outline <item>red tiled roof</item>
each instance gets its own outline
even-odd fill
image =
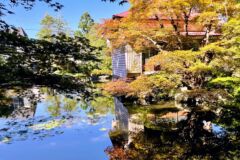
[[[113,15],[113,18],[123,18],[127,17],[130,13],[129,11],[127,11],[117,14]]]

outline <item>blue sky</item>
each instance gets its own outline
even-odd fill
[[[117,3],[103,2],[100,0],[56,0],[59,2],[64,5],[64,7],[61,11],[57,12],[54,12],[52,8],[48,7],[46,4],[38,2],[34,7],[32,10],[28,11],[20,7],[14,7],[13,10],[16,13],[13,15],[7,15],[7,16],[3,18],[10,24],[12,24],[18,27],[20,26],[23,27],[29,36],[29,37],[34,38],[39,30],[40,26],[40,22],[43,17],[47,13],[53,16],[62,16],[66,21],[71,29],[74,30],[77,28],[80,17],[84,12],[89,12],[90,14],[96,22],[101,22],[102,19],[111,18],[113,14],[119,13],[128,10],[128,5],[126,4],[122,6],[121,4],[120,7]]]

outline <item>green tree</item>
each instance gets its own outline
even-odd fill
[[[41,23],[41,28],[37,35],[39,39],[43,40],[52,41],[53,41],[53,36],[56,35],[62,34],[66,34],[68,33],[67,24],[60,16],[60,18],[56,18],[51,16],[47,14],[46,14],[44,18],[42,19],[40,25]]]
[[[89,87],[90,73],[95,68],[95,64],[98,59],[96,55],[100,52],[94,47],[89,44],[89,40],[83,37],[73,37],[67,36],[66,27],[66,23],[60,18],[55,18],[47,15],[42,22],[43,28],[39,35],[40,40],[34,39],[30,39],[26,37],[21,37],[15,32],[11,34],[5,31],[5,28],[11,26],[4,21],[0,21],[1,28],[0,35],[0,39],[1,57],[3,57],[4,61],[0,66],[0,83],[15,85],[15,84],[19,85],[27,83],[30,84],[40,84],[63,89],[67,87],[69,90],[74,89],[83,92],[85,87]],[[25,1],[27,0],[11,1],[10,0],[5,3],[0,2],[0,18],[4,15],[13,14],[11,7],[9,10],[8,6],[20,6],[27,9],[30,9],[36,4],[34,3],[42,0],[33,0]],[[61,9],[63,6],[60,4],[51,0],[44,0],[42,1],[57,10]]]
[[[0,42],[1,54],[8,58],[7,59],[3,66],[0,66],[0,83],[9,83],[13,84],[17,82],[21,84],[24,83],[34,84],[51,85],[61,87],[67,86],[70,88],[80,89],[83,84],[87,87],[87,82],[89,82],[90,78],[91,71],[95,68],[95,64],[98,60],[97,56],[98,52],[97,48],[91,46],[86,38],[81,38],[69,37],[65,35],[61,35],[55,36],[53,42],[43,40],[39,40],[29,39],[25,37],[20,37],[16,35],[5,33],[7,32],[0,32]],[[76,86],[81,85],[78,87]]]
[[[94,24],[94,21],[88,12],[85,12],[81,17],[79,23],[78,29],[75,33],[76,36],[86,36],[86,34],[88,34],[91,29],[91,28]]]
[[[112,73],[111,69],[112,69],[112,62],[110,55],[108,53],[106,40],[102,37],[99,35],[98,30],[98,24],[96,24],[92,26],[89,31],[86,35],[86,38],[90,41],[90,45],[101,49],[101,55],[100,53],[99,57],[101,61],[102,62],[98,63],[98,69],[94,69],[92,73],[94,75],[111,75]]]
[[[46,39],[50,41],[51,39],[52,34],[53,36],[53,31],[54,27],[55,19],[51,16],[47,14],[41,21],[41,23],[40,23],[42,27],[38,33],[37,34],[38,38],[41,39]]]

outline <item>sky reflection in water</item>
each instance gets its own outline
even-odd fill
[[[239,132],[230,122],[238,122],[239,112],[227,112],[223,111],[220,117],[212,110],[201,110],[197,107],[192,108],[176,105],[175,102],[165,102],[159,105],[145,106],[125,106],[120,99],[106,96],[100,96],[86,104],[76,95],[69,95],[61,94],[52,89],[42,88],[33,88],[26,92],[21,92],[20,96],[12,91],[5,91],[0,93],[0,160],[102,160],[110,158],[114,160],[118,158],[134,160],[156,159],[220,159],[227,156],[231,159],[239,157],[239,140],[237,139]],[[217,125],[217,122],[222,125]]]
[[[107,146],[111,146],[111,142],[108,135],[108,132],[111,128],[111,124],[113,117],[111,106],[107,105],[98,112],[97,106],[87,107],[83,104],[75,99],[70,99],[58,94],[48,94],[45,88],[43,99],[35,105],[27,106],[26,100],[23,100],[25,104],[14,109],[21,111],[21,107],[25,107],[28,111],[23,111],[28,113],[19,113],[19,115],[15,115],[16,119],[10,118],[14,116],[10,114],[8,118],[0,118],[0,151],[1,155],[0,160],[37,160],[48,159],[67,160],[65,159],[74,160],[84,160],[107,159],[107,156],[104,152]],[[101,103],[98,107],[104,107]],[[93,102],[92,105],[96,104],[98,102]],[[35,115],[33,117],[28,115]],[[26,117],[20,115],[26,115]]]

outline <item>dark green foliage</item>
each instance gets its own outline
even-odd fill
[[[8,29],[13,27],[1,20],[0,41],[0,84],[5,86],[18,85],[32,85],[36,84],[52,86],[60,88],[75,89],[82,89],[90,86],[90,76],[93,69],[97,68],[96,62],[99,62],[98,57],[99,52],[98,48],[92,46],[87,38],[81,37],[70,37],[67,32],[65,22],[61,19],[52,17],[47,15],[42,21],[43,29],[39,34],[41,40],[29,39],[26,37],[22,37],[18,35],[17,30],[13,29]],[[31,9],[35,3],[42,0],[31,0],[29,1],[23,0],[11,1],[4,3],[0,3],[0,17],[7,14],[14,14],[7,8],[7,4],[14,6],[21,6],[27,9]],[[56,11],[57,11],[63,7],[60,3],[49,0],[43,0],[42,2],[46,3]],[[13,32],[9,30],[14,30],[13,34],[9,33]]]
[[[15,82],[24,83],[40,83],[52,85],[59,85],[62,87],[64,87],[59,84],[65,83],[68,85],[75,84],[79,84],[83,85],[83,82],[89,81],[89,77],[91,72],[95,67],[95,62],[98,61],[97,56],[98,52],[97,48],[91,46],[88,40],[84,38],[75,38],[69,37],[63,34],[58,36],[52,36],[55,42],[50,42],[42,40],[29,39],[25,37],[18,36],[15,34],[11,34],[4,32],[0,32],[0,40],[1,56],[4,57],[4,62],[0,68],[1,75],[0,80],[1,83],[17,83]],[[76,72],[79,75],[75,75]]]

